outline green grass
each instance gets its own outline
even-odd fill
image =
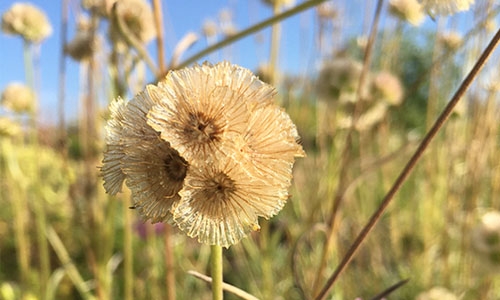
[[[283,211],[270,220],[260,220],[262,231],[253,233],[239,243],[223,251],[223,281],[262,299],[311,299],[319,292],[313,290],[314,281],[322,288],[389,189],[416,148],[423,135],[455,91],[467,69],[460,59],[474,62],[487,43],[477,33],[455,53],[450,53],[431,70],[434,49],[432,37],[423,41],[389,34],[377,35],[371,71],[375,72],[388,62],[382,47],[392,42],[400,46],[399,55],[390,62],[391,70],[400,77],[407,93],[401,106],[393,106],[379,122],[364,132],[352,131],[348,142],[350,128],[340,128],[337,122],[342,110],[350,112],[352,108],[317,92],[316,73],[294,80],[292,87],[276,81],[280,91],[278,98],[297,125],[307,157],[296,161],[291,196]],[[98,169],[104,148],[103,133],[104,120],[94,111],[94,115],[83,117],[64,129],[64,149],[58,146],[57,128],[35,128],[27,121],[24,136],[0,136],[0,299],[163,299],[167,297],[165,247],[172,247],[176,299],[211,299],[212,292],[209,284],[189,274],[191,270],[210,275],[210,246],[199,244],[175,228],[171,229],[170,246],[165,244],[165,227],[143,224],[137,214],[128,208],[131,202],[128,189],[114,198],[105,194]],[[415,299],[417,295],[436,286],[443,286],[462,299],[496,299],[500,293],[499,264],[492,263],[475,251],[470,237],[484,212],[500,209],[500,130],[496,62],[493,58],[462,100],[467,102],[466,113],[453,115],[430,145],[416,167],[330,292],[328,299],[368,299],[406,278],[410,281],[396,290],[388,299]],[[334,201],[338,195],[342,196],[331,234],[331,247],[324,253]],[[130,73],[128,78],[120,78],[116,77],[106,82],[142,81],[140,75]],[[327,114],[327,128],[318,122],[319,114]],[[240,299],[226,291],[224,299]],[[120,90],[115,86],[98,86],[106,90]],[[137,53],[128,48],[126,60]],[[370,106],[359,107],[361,115]],[[390,33],[391,28],[381,28],[386,33]],[[279,18],[269,24],[283,21]]]

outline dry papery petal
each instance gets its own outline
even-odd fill
[[[250,176],[231,157],[221,157],[216,163],[208,165],[191,166],[186,176],[184,188],[179,192],[181,200],[173,209],[175,223],[190,237],[197,237],[200,243],[228,247],[236,243],[252,231],[258,230],[258,216],[271,216],[280,211],[288,197],[286,189],[278,189]]]
[[[146,93],[142,92],[129,102],[123,124],[122,144],[125,155],[122,161],[122,167],[127,179],[126,184],[131,189],[134,206],[144,218],[153,222],[172,221],[170,210],[173,203],[180,199],[178,193],[182,187],[188,164],[168,143],[160,138],[159,133],[146,124],[146,115],[155,102]]]
[[[249,118],[252,111],[262,106],[269,105],[275,92],[273,88],[259,80],[246,69],[225,62],[215,65],[206,63],[202,65],[171,72],[159,83],[158,87],[148,86],[148,92],[150,96],[157,99],[158,104],[153,107],[148,116],[148,124],[161,133],[161,138],[167,141],[190,163],[195,160],[208,162],[217,154],[230,133],[237,134],[244,131]]]
[[[224,151],[226,155],[234,157],[236,161],[241,163],[250,176],[268,183],[278,189],[287,188],[291,185],[292,169],[295,157],[302,157],[306,155],[301,146],[298,142],[300,139],[296,128],[287,113],[277,105],[270,105],[255,110],[250,117],[247,128],[244,134],[231,137],[233,144],[225,144]]]
[[[125,110],[127,109],[127,103],[121,98],[119,97],[110,103],[110,117],[105,128],[106,132],[106,136],[105,140],[106,144],[106,150],[104,153],[103,164],[101,168],[101,174],[104,180],[104,187],[107,193],[114,195],[121,191],[122,186],[125,179],[125,175],[122,170],[121,165],[121,161],[124,156],[123,147],[121,140]]]

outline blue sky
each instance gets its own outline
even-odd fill
[[[167,60],[170,56],[175,45],[184,35],[191,31],[198,33],[204,21],[208,19],[216,19],[222,9],[230,9],[233,13],[233,18],[237,28],[241,29],[271,16],[271,9],[258,1],[236,1],[226,0],[208,1],[189,0],[185,1],[163,1],[165,25]],[[55,120],[59,77],[58,72],[60,51],[61,53],[60,35],[61,23],[60,18],[62,1],[30,0],[29,2],[42,9],[47,15],[53,27],[53,34],[41,44],[39,63],[38,91],[40,100],[40,116],[43,122],[51,122]],[[296,72],[304,68],[306,60],[299,58],[312,50],[314,41],[312,28],[314,20],[313,9],[284,22],[280,63],[285,70],[292,70]],[[260,35],[262,42],[258,43],[256,36],[246,38],[220,52],[201,60],[210,60],[229,59],[233,62],[254,70],[261,63],[267,61],[270,31],[265,29]],[[25,75],[23,57],[23,43],[20,38],[0,33],[0,91],[11,81],[25,82]],[[78,104],[79,72],[78,64],[67,58],[66,96],[68,113],[71,117],[75,117]],[[206,41],[202,37],[192,48],[184,54],[184,58],[206,46]],[[0,0],[0,13],[5,12],[15,1]],[[70,38],[74,27],[75,11],[70,12]],[[76,9],[79,1],[73,0],[71,6]],[[298,32],[306,33],[300,38]],[[154,48],[151,43],[149,48]],[[299,47],[299,37],[301,42]]]
[[[232,11],[234,23],[238,29],[243,29],[264,19],[271,15],[271,9],[258,0],[220,0],[212,1],[190,0],[180,1],[163,1],[165,25],[167,60],[168,60],[176,43],[186,34],[191,31],[199,34],[204,21],[208,19],[216,20],[221,10],[228,9]],[[48,16],[53,28],[53,34],[42,43],[40,49],[38,87],[40,103],[40,117],[43,122],[56,124],[56,110],[59,78],[58,71],[61,48],[60,41],[60,18],[62,1],[30,0],[30,2],[42,9]],[[318,55],[315,51],[315,37],[317,25],[314,8],[288,19],[282,23],[282,32],[279,70],[290,73],[314,73]],[[215,61],[225,59],[253,70],[260,64],[268,61],[270,30],[266,29],[257,34],[246,38],[200,61],[208,60]],[[0,33],[0,91],[11,81],[25,82],[22,39]],[[365,14],[366,12],[370,21],[376,1],[353,0],[355,1],[340,1],[340,8],[344,15],[342,27],[353,35],[360,35],[367,30]],[[67,58],[66,95],[67,113],[70,118],[77,116],[80,71],[78,64]],[[185,58],[207,46],[202,37],[183,57]],[[16,1],[0,0],[0,13],[2,14]],[[74,26],[75,10],[70,13],[70,26],[69,39],[71,39]],[[427,19],[426,26],[432,28],[436,23]],[[345,37],[344,29],[344,37],[331,41],[340,45]],[[73,0],[71,6],[77,9],[79,1]],[[153,42],[149,48],[153,49]]]

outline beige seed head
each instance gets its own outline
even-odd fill
[[[9,84],[4,90],[1,95],[1,104],[7,109],[17,113],[26,113],[33,112],[35,108],[36,102],[35,95],[31,88],[21,83],[14,82]]]
[[[115,6],[116,8],[116,17],[123,21],[123,22],[130,32],[138,40],[146,44],[148,43],[156,37],[156,32],[152,10],[149,4],[144,0],[122,0],[116,2]],[[109,35],[111,40],[120,48],[124,48],[126,44],[125,40],[120,31],[116,19],[113,19],[109,27]]]
[[[389,12],[394,16],[404,21],[406,21],[415,26],[419,26],[423,21],[425,17],[424,11],[420,3],[416,0],[391,0],[389,3]]]
[[[390,105],[398,105],[402,103],[404,94],[403,87],[398,77],[391,73],[387,71],[381,71],[375,75],[373,82],[374,96],[384,101]]]
[[[52,32],[52,28],[47,17],[44,12],[32,4],[17,2],[12,5],[2,16],[2,29],[6,34],[18,35],[28,41],[38,43],[50,36]]]

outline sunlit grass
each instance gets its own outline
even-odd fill
[[[345,125],[354,112],[360,117],[381,100],[369,93],[369,99],[356,99],[356,88],[347,90],[345,82],[324,92],[319,85],[321,73],[318,68],[306,74],[283,74],[271,53],[278,98],[297,126],[307,157],[297,161],[289,200],[283,210],[271,220],[260,220],[263,232],[255,232],[223,252],[223,281],[260,299],[313,299],[334,271],[356,237],[380,203],[425,134],[449,100],[492,36],[484,21],[497,19],[498,3],[477,0],[478,19],[462,30],[470,34],[456,50],[435,42],[445,27],[454,28],[438,18],[438,32],[423,28],[414,28],[387,15],[376,36],[368,77],[385,70],[400,78],[405,91],[403,103],[387,105],[387,111],[369,127],[355,129]],[[35,126],[36,114],[13,113],[2,108],[0,113],[23,127],[23,133],[0,123],[0,299],[167,299],[167,274],[174,278],[176,299],[211,299],[211,285],[188,273],[192,270],[210,276],[210,247],[196,242],[169,225],[143,223],[135,211],[131,210],[130,192],[126,189],[115,197],[104,193],[98,167],[102,164],[104,114],[97,98],[103,90],[115,97],[131,98],[147,81],[144,64],[146,47],[133,40],[124,51],[112,43],[109,49],[96,47],[94,57],[111,54],[109,61],[85,60],[80,63],[87,76],[81,79],[94,89],[82,91],[84,112],[92,113],[66,122],[63,135],[53,127]],[[496,53],[474,82],[457,109],[426,150],[422,158],[330,292],[328,299],[368,299],[406,278],[410,280],[391,294],[387,299],[416,299],[417,295],[439,285],[461,299],[496,299],[500,293],[500,262],[495,251],[488,256],[475,248],[472,237],[485,212],[500,210],[500,120],[498,58]],[[227,37],[173,66],[147,66],[161,74],[167,68],[187,65],[266,26],[280,23],[289,16],[285,13]],[[336,55],[323,43],[318,51],[317,65],[347,58],[362,62],[365,46],[355,33]],[[95,81],[93,76],[104,65],[109,71],[107,80]],[[320,40],[325,43],[334,30],[322,23]],[[331,18],[336,25],[350,17],[338,10]],[[331,229],[332,207],[339,196],[341,200]],[[312,1],[292,13],[298,14],[319,1]],[[172,253],[173,268],[168,270],[166,253]],[[331,230],[331,248],[324,248]],[[234,294],[225,292],[226,299],[239,299]],[[102,17],[95,12],[89,14],[95,21]],[[94,34],[103,28],[90,27]],[[282,26],[281,33],[291,34]],[[33,69],[32,61],[24,64]]]

